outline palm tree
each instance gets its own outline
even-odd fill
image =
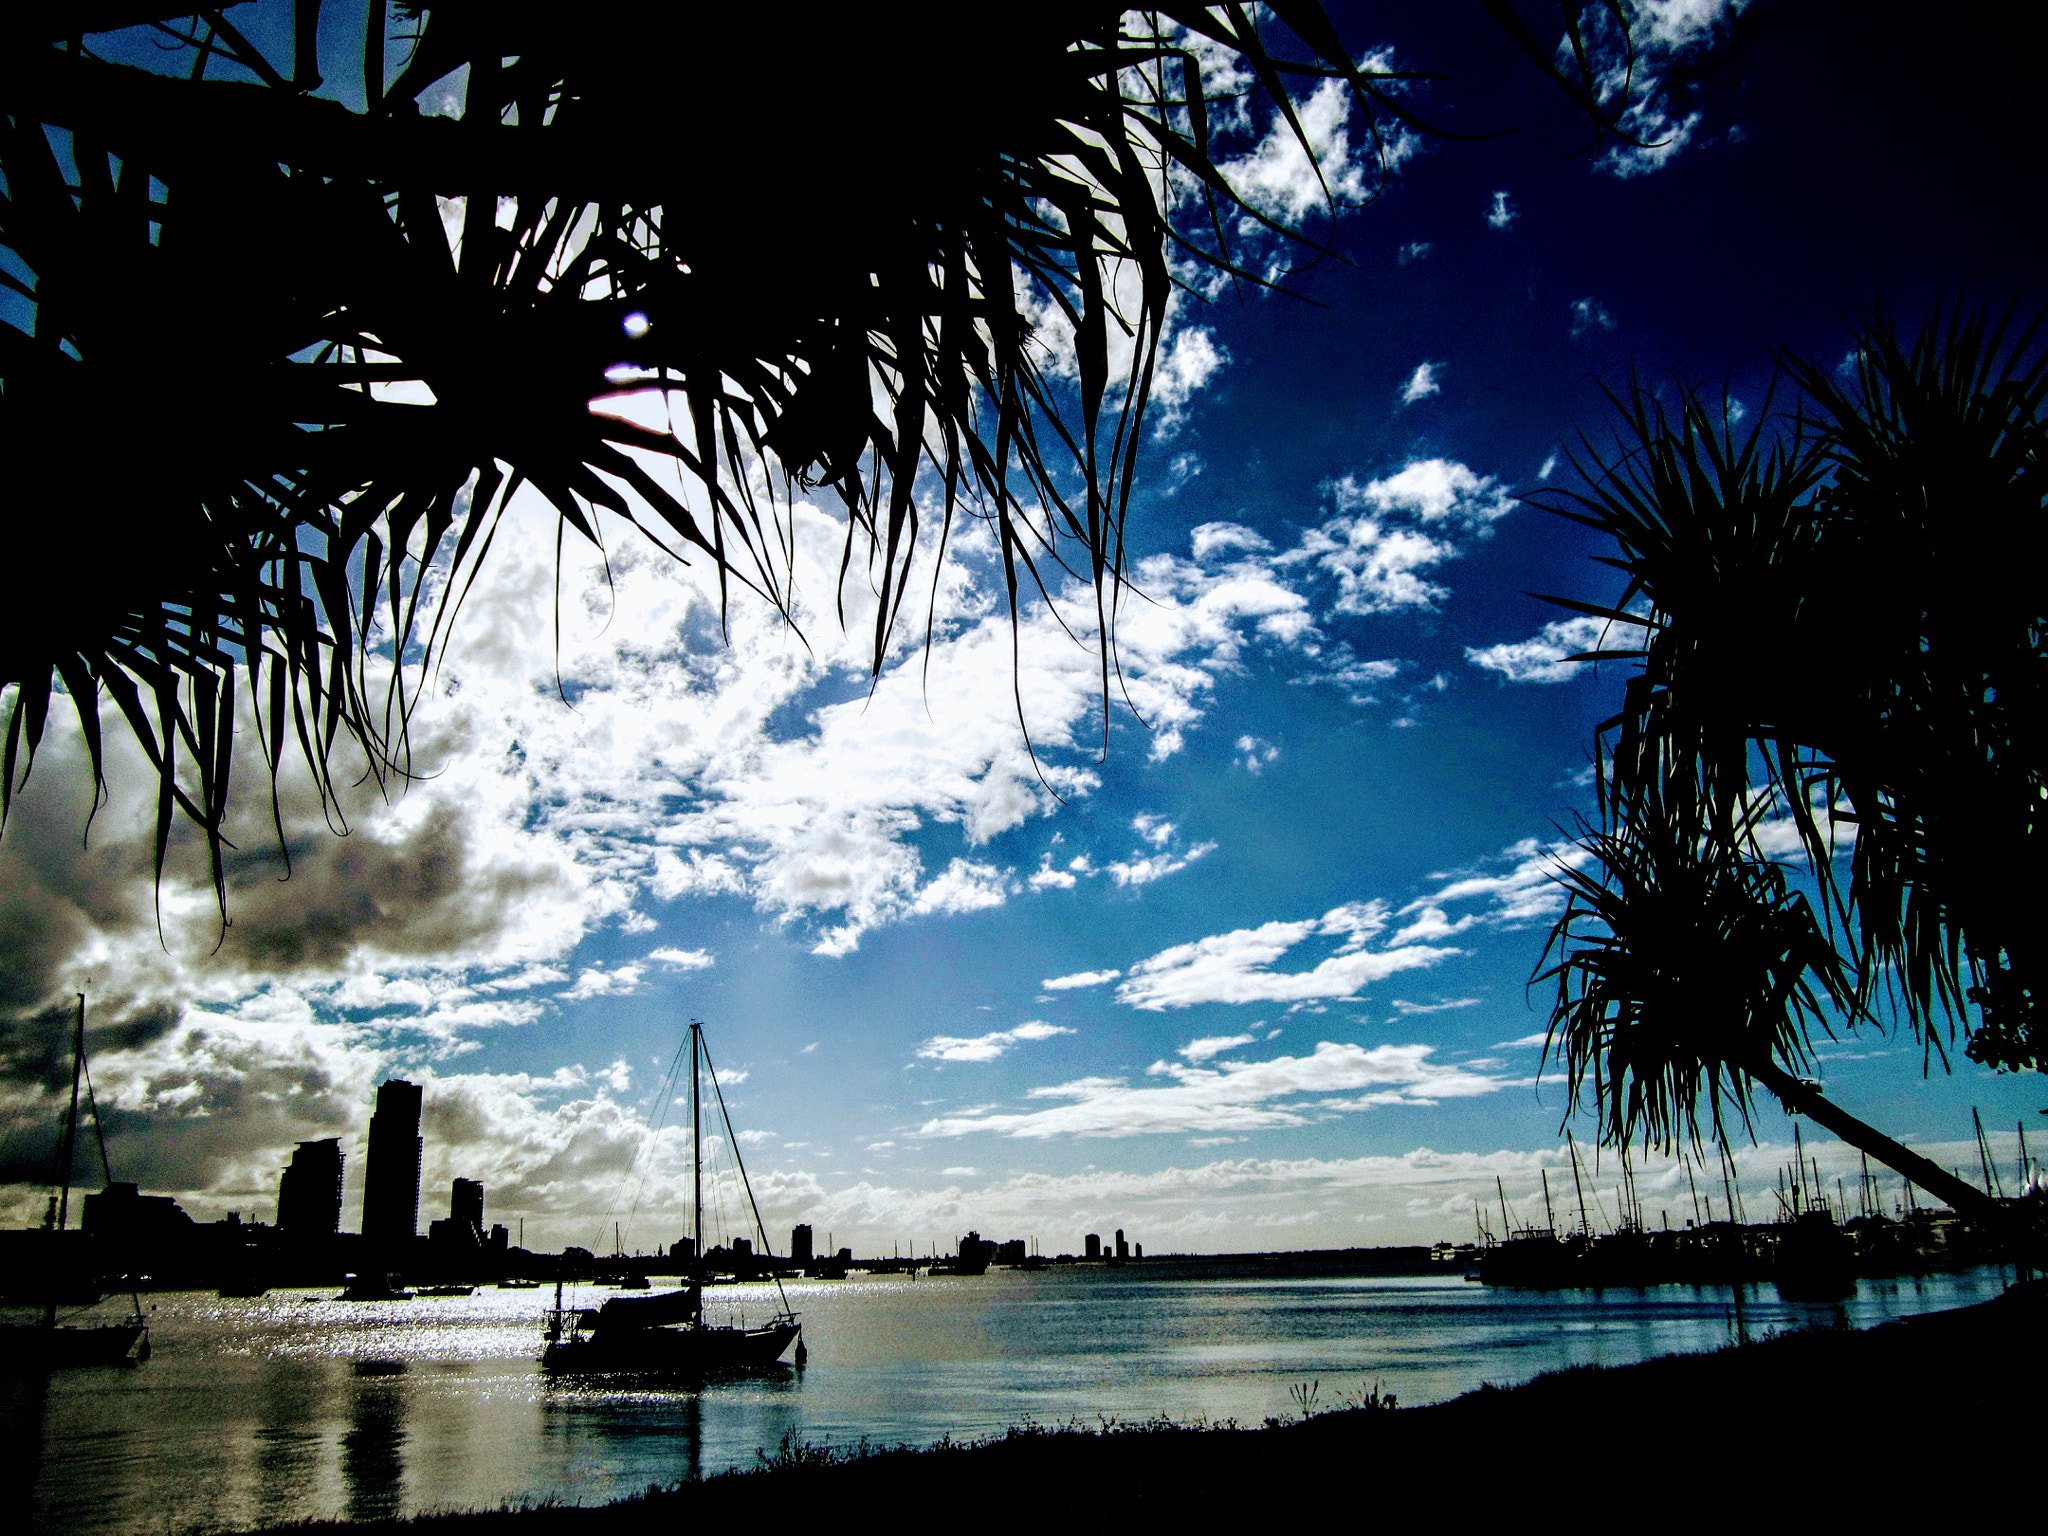
[[[1933,317],[1910,344],[1883,313],[1861,325],[1848,381],[1809,360],[1780,359],[1803,398],[1788,422],[1761,416],[1746,434],[1693,391],[1668,408],[1635,381],[1619,398],[1619,451],[1582,453],[1586,490],[1553,497],[1552,508],[1613,538],[1626,586],[1616,603],[1567,605],[1643,632],[1641,647],[1590,652],[1588,659],[1635,661],[1619,711],[1601,726],[1600,821],[1580,838],[1592,861],[1562,876],[1571,901],[1550,935],[1558,993],[1550,1033],[1577,1096],[1589,1086],[1609,1138],[1696,1139],[1702,1099],[1719,1134],[1724,1100],[1746,1116],[1752,1081],[1957,1206],[1982,1206],[1988,1198],[1840,1111],[1802,1079],[1813,1027],[1874,1022],[1889,1003],[1934,1056],[1961,1032],[1970,1054],[2017,1067],[2042,1061],[2031,1008],[2041,897],[1998,877],[2039,849],[2048,767],[2041,750],[2044,597],[2021,560],[1999,568],[1997,552],[2028,548],[2048,487],[2048,361],[2006,320]],[[1788,829],[1808,861],[1818,900],[1794,894],[1774,857]],[[2003,1017],[1970,1019],[1969,1003],[1989,999]]]
[[[788,614],[792,497],[829,487],[846,510],[846,565],[879,595],[872,659],[878,669],[902,614],[921,526],[920,484],[936,487],[938,539],[967,511],[994,527],[1012,608],[1063,569],[1093,583],[1106,727],[1126,513],[1178,261],[1245,283],[1231,233],[1246,221],[1296,239],[1232,188],[1211,122],[1217,110],[1269,106],[1309,150],[1291,92],[1341,81],[1373,127],[1420,127],[1401,96],[1407,76],[1355,64],[1317,2],[1168,7],[1138,17],[1101,1],[1052,0],[1016,11],[943,5],[824,9],[783,38],[745,8],[482,0],[296,0],[288,14],[105,0],[16,17],[0,65],[0,405],[16,583],[77,568],[59,617],[20,600],[0,605],[0,688],[10,688],[0,813],[32,759],[55,698],[67,696],[101,773],[100,695],[109,697],[158,775],[157,868],[179,814],[204,830],[217,884],[236,719],[247,709],[273,773],[296,752],[337,817],[329,766],[343,737],[374,774],[404,773],[408,688],[439,647],[512,492],[531,485],[578,537],[600,540],[602,510]],[[1506,5],[1485,7],[1604,132],[1615,115],[1570,4],[1560,8],[1577,63],[1565,72]],[[1044,371],[1020,289],[1073,333],[1071,378]],[[675,429],[656,432],[591,408],[624,389],[662,391]],[[1254,83],[1248,103],[1211,101],[1223,61]]]

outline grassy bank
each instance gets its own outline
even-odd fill
[[[1788,1510],[1879,1513],[1965,1503],[1953,1513],[1978,1518],[1975,1501],[2001,1486],[2027,1499],[2025,1520],[2039,1521],[2044,1462],[2042,1404],[2048,1401],[2048,1282],[2035,1281],[1991,1302],[1862,1331],[1803,1331],[1696,1355],[1670,1356],[1626,1367],[1580,1367],[1422,1407],[1349,1406],[1258,1428],[1155,1424],[1019,1428],[990,1440],[913,1449],[782,1447],[759,1467],[594,1508],[549,1507],[428,1516],[376,1525],[304,1524],[287,1528],[302,1535],[404,1531],[409,1536],[638,1536],[733,1523],[797,1521],[999,1530],[1034,1524],[1120,1527],[1130,1521],[1297,1523],[1303,1520],[1523,1518],[1578,1508],[1587,1518],[1680,1525],[1782,1517]]]

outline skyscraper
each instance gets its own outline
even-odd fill
[[[807,1264],[812,1263],[814,1238],[811,1226],[807,1224],[798,1224],[793,1228],[790,1249],[792,1261],[799,1264]]]
[[[468,1228],[480,1241],[482,1237],[485,1196],[484,1186],[480,1182],[462,1178],[453,1180],[449,1218]]]
[[[374,1246],[406,1244],[416,1237],[423,1143],[419,1130],[424,1090],[403,1080],[388,1080],[380,1086],[368,1133],[362,1236]]]
[[[333,1236],[339,1229],[342,1202],[343,1156],[338,1139],[330,1138],[298,1143],[290,1164],[284,1169],[280,1181],[276,1219],[278,1230],[289,1238],[308,1239]]]

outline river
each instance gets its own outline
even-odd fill
[[[135,1368],[61,1371],[45,1378],[0,1380],[0,1433],[39,1530],[124,1536],[229,1529],[313,1517],[369,1518],[547,1500],[587,1504],[753,1462],[788,1434],[832,1446],[973,1438],[1014,1424],[1156,1418],[1260,1421],[1297,1412],[1294,1394],[1315,1384],[1315,1408],[1334,1408],[1377,1384],[1413,1405],[1579,1363],[1619,1364],[1793,1327],[1854,1326],[1990,1299],[2010,1280],[2010,1269],[1861,1283],[1854,1298],[1833,1306],[1786,1303],[1770,1287],[1533,1293],[1482,1287],[1458,1276],[1366,1277],[1279,1265],[1154,1262],[910,1281],[900,1276],[789,1284],[789,1302],[803,1317],[809,1362],[689,1390],[548,1381],[534,1364],[547,1292],[480,1289],[472,1297],[343,1304],[328,1291],[284,1291],[245,1301],[189,1292],[148,1297],[154,1357]],[[738,1307],[756,1322],[775,1308],[772,1286],[709,1291],[710,1320]],[[585,1287],[573,1301],[594,1306],[609,1291]]]

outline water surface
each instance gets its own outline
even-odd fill
[[[1526,1293],[1467,1284],[1460,1276],[1366,1277],[1157,1262],[1117,1269],[1085,1266],[913,1281],[898,1277],[789,1284],[788,1296],[805,1321],[809,1362],[688,1390],[544,1379],[535,1362],[547,1292],[479,1290],[473,1297],[341,1304],[329,1292],[289,1291],[244,1301],[187,1293],[149,1298],[156,1354],[139,1368],[65,1371],[37,1381],[0,1380],[0,1435],[42,1530],[123,1536],[235,1528],[310,1517],[359,1519],[547,1500],[586,1504],[752,1462],[788,1434],[836,1445],[970,1438],[1025,1421],[1174,1418],[1255,1423],[1296,1412],[1292,1392],[1317,1382],[1318,1406],[1331,1407],[1378,1384],[1413,1405],[1579,1363],[1620,1364],[1790,1327],[1855,1326],[1991,1298],[2011,1276],[2003,1270],[1861,1284],[1855,1297],[1835,1306],[1786,1303],[1769,1286]],[[757,1322],[775,1307],[771,1286],[713,1290],[711,1318],[735,1308]],[[608,1291],[586,1287],[575,1300],[594,1306]]]

